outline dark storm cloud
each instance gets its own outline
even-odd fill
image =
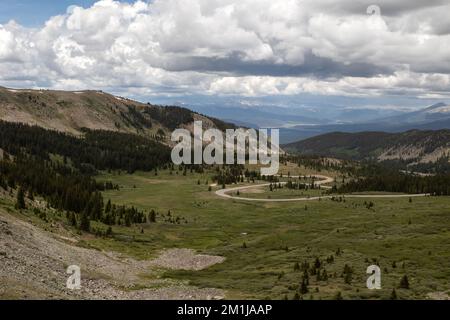
[[[345,0],[343,1],[322,1],[312,5],[314,7],[320,8],[322,13],[323,12],[330,14],[332,13],[339,14],[350,14],[363,15],[367,14],[367,8],[373,5],[378,6],[381,10],[381,14],[387,16],[396,16],[423,9],[435,7],[448,4],[448,0],[374,0]]]
[[[216,73],[225,73],[236,76],[248,75],[255,76],[274,76],[279,77],[312,76],[320,78],[351,76],[358,77],[371,77],[379,75],[383,75],[392,74],[393,70],[386,67],[382,67],[366,63],[353,63],[345,64],[334,61],[328,58],[318,57],[311,53],[306,54],[302,65],[277,64],[269,61],[244,61],[238,52],[227,58],[191,57],[176,61],[172,60],[163,65],[159,66],[170,72],[192,71]]]

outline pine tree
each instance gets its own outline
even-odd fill
[[[77,225],[77,222],[76,217],[74,213],[70,213],[69,219],[68,219],[70,224],[74,227],[78,226]]]
[[[321,266],[321,262],[319,258],[317,257],[316,257],[314,265],[315,265],[315,268],[319,269]]]
[[[111,211],[111,200],[108,200],[107,204],[105,208],[105,213],[110,213]]]
[[[309,277],[308,270],[304,270],[303,276],[302,280],[304,280],[307,286],[308,284],[309,286]]]
[[[83,212],[81,216],[80,225],[80,229],[83,231],[89,232],[90,230],[90,222],[88,214],[85,212]]]
[[[28,198],[32,201],[34,201],[34,195],[32,190],[30,189],[28,192]]]
[[[400,283],[400,288],[407,289],[411,288],[410,287],[409,282],[407,275],[404,275],[401,280]]]
[[[156,214],[154,210],[151,210],[149,219],[151,223],[155,223],[156,221]]]
[[[131,221],[130,216],[131,215],[127,214],[125,216],[125,225],[126,227],[130,227],[131,225]]]
[[[25,198],[24,190],[21,188],[19,188],[17,195],[17,199],[15,207],[19,210],[26,209]]]
[[[349,266],[346,264],[345,264],[343,273],[344,275],[344,282],[347,284],[351,284],[352,279],[353,269]]]
[[[350,273],[345,273],[344,280],[345,283],[347,284],[351,284],[352,278],[352,274]]]
[[[395,288],[394,288],[391,293],[390,298],[390,300],[396,300],[398,299]]]
[[[320,269],[319,269],[316,274],[316,281],[321,281],[322,279],[322,275],[320,271]]]
[[[308,291],[307,280],[304,278],[303,277],[300,287],[300,292],[301,294],[305,294],[309,292]]]

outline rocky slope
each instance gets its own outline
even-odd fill
[[[205,288],[201,289],[164,279],[159,279],[152,267],[159,260],[151,261],[139,261],[110,252],[104,252],[83,248],[77,245],[80,239],[74,235],[68,234],[64,236],[59,232],[48,232],[26,220],[19,219],[16,213],[8,213],[4,208],[0,208],[0,299],[149,299],[220,299],[224,296],[221,290]],[[66,284],[69,276],[66,272],[68,265],[78,265],[81,269],[81,290],[68,290]],[[205,267],[211,265],[206,262]]]

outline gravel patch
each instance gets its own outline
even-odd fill
[[[200,254],[196,254],[195,250],[187,249],[170,249],[165,251],[156,259],[152,261],[152,265],[159,267],[176,270],[192,270],[197,271],[205,269],[215,264],[222,263],[225,259],[225,257]]]

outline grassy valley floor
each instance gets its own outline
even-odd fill
[[[157,222],[129,228],[113,226],[114,239],[92,238],[86,240],[86,245],[100,249],[117,251],[139,259],[152,259],[165,249],[176,248],[189,248],[201,253],[225,257],[226,261],[201,271],[160,270],[160,277],[186,281],[197,287],[224,289],[226,298],[249,298],[292,299],[298,290],[304,273],[294,268],[297,262],[313,264],[317,257],[321,262],[321,271],[326,270],[328,280],[309,276],[308,292],[303,294],[303,299],[333,299],[339,291],[344,299],[388,299],[395,287],[398,298],[425,299],[431,294],[442,293],[449,294],[450,262],[450,197],[438,197],[409,198],[387,199],[369,199],[375,205],[368,209],[365,199],[347,199],[341,202],[328,199],[303,203],[251,203],[244,201],[224,199],[215,195],[216,186],[208,192],[208,185],[212,183],[210,173],[201,174],[189,173],[185,176],[160,171],[156,177],[154,173],[116,174],[104,174],[99,179],[120,184],[120,190],[104,192],[105,199],[111,199],[113,203],[131,205],[141,209],[158,211]],[[382,290],[368,290],[366,286],[366,267],[378,263],[382,271]],[[398,289],[401,278],[407,275],[411,289]],[[342,274],[346,264],[354,271],[349,278]],[[258,196],[267,196],[270,191],[264,189],[264,193],[253,193]],[[326,257],[334,257],[334,262],[326,262]]]

